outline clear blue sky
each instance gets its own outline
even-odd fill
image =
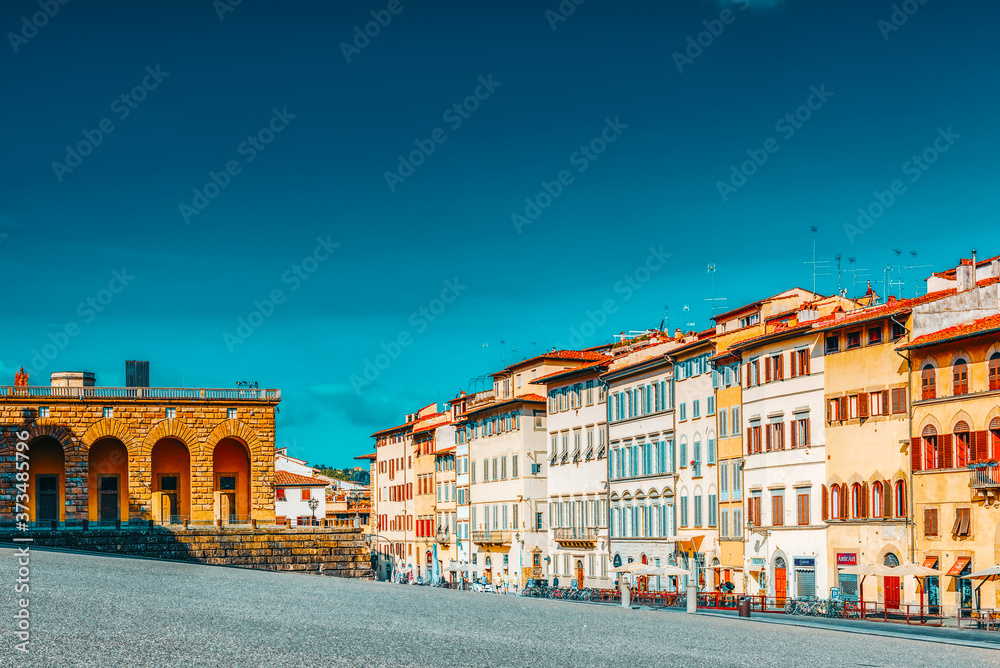
[[[404,413],[470,388],[470,379],[556,344],[601,343],[617,331],[658,326],[669,306],[670,327],[705,328],[712,313],[710,263],[716,265],[714,294],[727,309],[797,285],[809,288],[813,239],[821,260],[852,257],[878,281],[889,263],[951,266],[975,246],[983,256],[1000,253],[997,230],[996,3],[927,1],[903,21],[889,2],[798,0],[721,4],[713,2],[586,2],[561,18],[557,2],[445,3],[428,0],[390,2],[280,2],[245,0],[227,12],[209,0],[69,2],[34,30],[37,1],[11,0],[0,9],[2,79],[6,93],[0,209],[0,256],[8,285],[0,354],[6,384],[71,322],[80,328],[31,380],[43,385],[52,370],[90,369],[105,385],[123,384],[125,359],[149,359],[154,385],[229,386],[242,379],[283,390],[278,440],[309,461],[345,465],[373,446],[368,434],[401,421]],[[897,180],[898,196],[861,234],[843,229]],[[278,289],[281,302],[250,331],[237,324]],[[398,357],[361,384],[367,363],[402,337]],[[744,183],[729,167],[768,157]],[[824,294],[838,289],[835,268],[816,283]],[[670,258],[645,275],[651,247]],[[354,42],[374,13],[386,24]],[[212,171],[224,186],[199,200]],[[127,285],[101,293],[124,267]],[[412,173],[399,162],[423,145]],[[909,269],[894,293],[913,294]],[[929,148],[934,164],[910,162]],[[439,304],[447,280],[458,285]],[[83,141],[83,157],[66,156]]]

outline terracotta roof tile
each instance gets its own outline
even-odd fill
[[[924,347],[996,332],[1000,332],[1000,314],[995,314],[987,317],[953,326],[942,330],[921,336],[906,344],[896,348],[900,350],[904,350]]]
[[[377,456],[376,453],[371,453],[363,455],[357,456],[353,459],[356,459],[375,460]]]
[[[282,470],[276,470],[274,478],[276,485],[294,486],[326,486],[326,482],[319,479],[300,475]]]
[[[606,356],[604,353],[592,351],[558,350],[557,351],[549,352],[538,355],[507,366],[502,370],[491,375],[495,376],[530,363],[547,359],[555,359],[575,361],[587,361],[598,360]]]
[[[559,370],[554,372],[530,381],[529,384],[545,384],[545,381],[550,381],[562,376],[568,376],[583,372],[590,369],[599,370],[600,368],[611,364],[613,360],[610,356],[603,359],[584,363],[567,369]]]

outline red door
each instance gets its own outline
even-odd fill
[[[784,606],[787,593],[787,582],[786,569],[782,567],[783,568],[775,568],[775,588],[776,606]]]
[[[886,609],[898,609],[900,605],[900,577],[884,577],[884,600]]]

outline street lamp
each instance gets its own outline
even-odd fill
[[[747,525],[747,529],[750,534],[755,533],[764,537],[764,566],[760,572],[762,573],[761,582],[761,587],[764,591],[764,596],[767,596],[767,558],[768,556],[767,541],[772,532],[770,530],[754,525],[752,518],[748,516]],[[745,593],[749,593],[747,590],[746,584],[744,584]],[[746,576],[747,571],[743,572]]]
[[[315,527],[316,523],[316,519],[315,512],[318,507],[319,503],[318,499],[312,498],[308,502],[308,506],[312,512],[312,523]]]

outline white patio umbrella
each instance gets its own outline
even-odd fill
[[[980,580],[984,581],[976,588],[977,598],[977,609],[979,609],[981,602],[981,594],[980,589],[986,582],[1000,578],[1000,565],[995,565],[988,568],[970,574],[966,576],[962,576],[963,578]]]
[[[622,573],[632,573],[641,569],[648,567],[648,565],[637,562],[632,562],[619,567],[614,568],[610,569],[611,572]]]
[[[924,596],[926,589],[926,584],[923,578],[930,576],[937,576],[942,574],[940,570],[913,563],[906,564],[890,568],[886,575],[899,576],[913,575],[919,578],[921,582],[921,603],[921,618],[923,621]]]
[[[892,575],[892,569],[883,565],[873,564],[863,564],[861,565],[839,567],[841,573],[857,575],[861,576],[861,581],[858,588],[861,606],[862,619],[865,615],[865,611],[863,593],[863,585],[865,577],[870,575],[875,576],[879,576]]]

